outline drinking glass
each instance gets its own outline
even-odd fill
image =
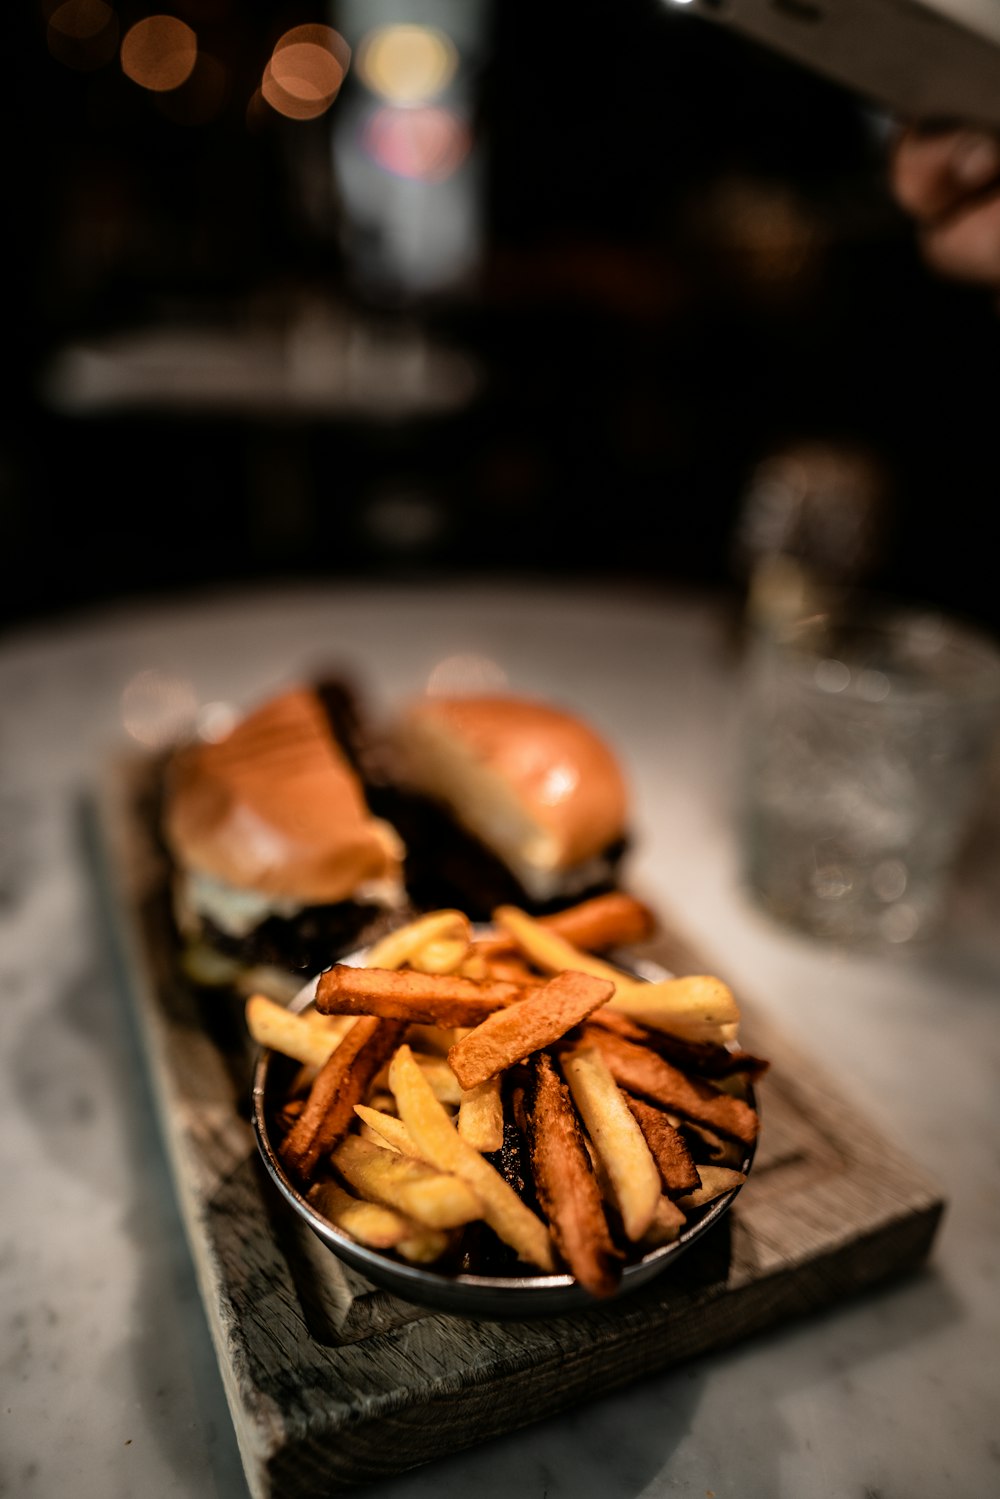
[[[1000,650],[993,640],[961,621],[904,606],[883,604],[821,612],[756,641],[748,648],[742,743],[741,812],[745,878],[758,902],[781,920],[807,933],[850,943],[906,943],[939,931],[956,862],[985,776],[1000,721]]]

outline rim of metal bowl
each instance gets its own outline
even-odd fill
[[[269,1176],[292,1209],[338,1258],[375,1284],[413,1303],[465,1316],[495,1319],[557,1314],[582,1308],[597,1309],[646,1283],[668,1267],[727,1213],[745,1181],[714,1200],[675,1240],[655,1248],[623,1268],[620,1284],[613,1296],[602,1300],[593,1296],[568,1273],[501,1276],[444,1273],[429,1266],[411,1264],[359,1243],[316,1211],[286,1173],[269,1135],[267,1085],[273,1061],[285,1062],[283,1055],[262,1047],[254,1066],[252,1094],[252,1121],[258,1149]],[[651,982],[671,976],[663,966],[620,950],[611,955],[615,964]],[[287,1007],[297,1013],[312,1004],[319,975],[308,981]],[[757,1142],[745,1147],[740,1169],[746,1179],[751,1170]],[[337,961],[362,967],[369,948],[361,948]],[[756,1108],[753,1084],[747,1081],[747,1103]],[[480,925],[477,934],[489,929]]]

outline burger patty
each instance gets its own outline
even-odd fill
[[[235,936],[224,931],[208,917],[201,916],[201,938],[216,951],[246,967],[271,966],[302,975],[304,980],[329,967],[349,952],[373,942],[400,923],[400,912],[352,901],[305,907],[292,917],[269,916],[245,935]]]
[[[369,803],[374,813],[392,823],[405,844],[404,879],[410,902],[420,911],[457,907],[474,921],[487,923],[498,905],[512,904],[536,916],[554,912],[570,903],[615,889],[615,875],[628,846],[624,837],[604,851],[606,877],[583,886],[566,887],[565,892],[543,901],[533,897],[502,859],[456,822],[448,811],[430,797],[389,785],[368,788]]]

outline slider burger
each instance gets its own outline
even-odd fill
[[[174,914],[185,948],[185,969],[197,982],[259,988],[278,999],[289,999],[308,977],[397,924],[406,911],[402,874],[403,846],[391,827],[370,810],[359,771],[336,734],[350,721],[346,692],[296,687],[260,706],[218,742],[189,744],[174,752],[165,774],[162,831],[174,867]]]
[[[619,869],[628,845],[628,789],[615,753],[593,728],[569,710],[541,701],[512,695],[428,696],[405,705],[388,732],[395,754],[395,792],[381,808],[402,837],[406,849],[405,876],[410,899],[419,910],[455,906],[483,922],[499,904],[516,904],[536,915],[554,911],[583,898],[616,888]]]

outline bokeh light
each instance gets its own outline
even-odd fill
[[[186,678],[158,668],[146,668],[135,674],[126,684],[122,692],[121,703],[122,724],[127,734],[145,747],[156,750],[165,748],[191,733],[198,710],[198,700],[193,684]]]
[[[289,119],[304,120],[317,118],[328,110],[338,93],[346,75],[350,60],[350,50],[343,38],[332,28],[317,24],[309,24],[292,28],[279,39],[266,66],[261,83],[261,94],[273,110]]]
[[[432,669],[427,677],[426,692],[430,695],[457,695],[479,693],[502,693],[509,685],[508,674],[500,663],[487,656],[471,652],[461,652],[442,658]]]
[[[368,88],[389,102],[398,105],[409,105],[429,102],[446,88],[455,74],[458,60],[456,48],[450,37],[436,29],[414,24],[394,24],[378,28],[366,35],[358,49],[357,72]]]
[[[119,36],[118,18],[112,7],[103,0],[61,0],[47,20],[46,41],[50,55],[59,62],[78,71],[92,71],[110,62],[116,54]]]
[[[450,177],[466,158],[471,148],[471,135],[466,122],[453,112],[440,106],[429,105],[418,108],[383,106],[370,117],[364,131],[364,146],[369,156],[386,171],[396,176],[426,183],[441,182]]]
[[[158,14],[137,22],[124,36],[121,47],[121,66],[126,75],[141,87],[153,92],[166,92],[180,87],[190,76],[195,67],[198,51],[196,35],[187,24],[173,16]]]

